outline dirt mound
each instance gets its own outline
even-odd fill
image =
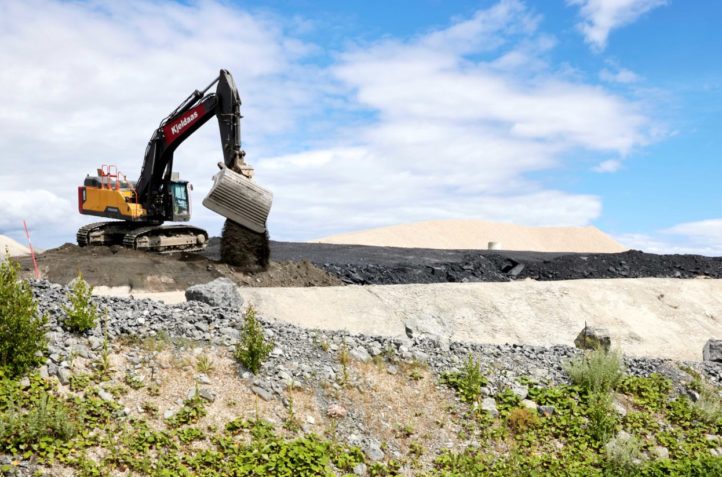
[[[4,235],[0,235],[0,260],[6,255],[6,249],[10,256],[24,256],[29,254],[30,250],[26,247],[22,245],[14,240]]]
[[[320,239],[313,242],[340,244],[351,244],[379,246],[447,249],[487,249],[489,242],[498,242],[499,249],[548,252],[615,253],[628,249],[595,227],[528,227],[505,223],[490,222],[478,220],[446,220],[444,221],[432,221],[398,225],[337,235]]]
[[[256,273],[244,273],[235,267],[220,263],[198,254],[172,254],[164,255],[133,250],[118,246],[108,247],[80,247],[69,243],[37,255],[38,266],[43,277],[55,283],[67,284],[80,273],[93,286],[124,287],[139,291],[167,291],[184,290],[191,285],[208,282],[224,275],[242,286],[265,286],[284,287],[325,286],[341,284],[339,279],[307,262],[272,262],[267,271]],[[18,259],[26,276],[32,276],[32,262],[28,256]]]

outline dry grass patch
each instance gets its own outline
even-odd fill
[[[394,375],[388,373],[385,366],[352,362],[350,366],[352,376],[362,383],[356,386],[350,386],[340,392],[339,403],[361,419],[368,433],[405,455],[423,448],[423,455],[418,456],[421,462],[431,463],[437,450],[451,443],[455,448],[458,443],[459,426],[454,422],[453,416],[449,411],[449,402],[453,401],[453,392],[438,386],[435,376],[426,367],[414,366],[412,374],[400,372]]]

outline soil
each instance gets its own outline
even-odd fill
[[[184,290],[190,285],[207,282],[221,276],[229,277],[241,286],[262,287],[291,287],[332,286],[345,284],[409,284],[461,282],[496,282],[522,279],[561,280],[611,278],[693,278],[697,277],[722,278],[722,257],[708,257],[693,255],[656,255],[636,251],[608,254],[575,254],[551,252],[456,250],[424,249],[310,243],[270,242],[271,261],[267,271],[252,273],[220,262],[220,239],[212,238],[205,252],[162,255],[136,251],[118,247],[98,247],[80,248],[69,243],[38,255],[38,264],[43,277],[57,283],[67,284],[80,272],[90,284],[112,287],[128,287],[132,290],[149,292]],[[19,258],[26,276],[32,275],[32,263],[29,257]]]
[[[133,250],[118,246],[108,247],[81,247],[67,243],[62,246],[37,255],[38,266],[43,277],[55,283],[66,284],[82,273],[84,279],[94,286],[127,287],[131,289],[156,292],[182,290],[199,283],[206,283],[222,276],[230,278],[241,286],[283,287],[330,286],[343,284],[340,280],[307,261],[292,261],[272,262],[266,271],[255,273],[245,273],[236,267],[221,263],[199,254],[185,253],[164,255]],[[23,257],[18,259],[22,266],[24,276],[30,277],[34,271],[30,257]]]

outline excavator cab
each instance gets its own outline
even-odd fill
[[[170,205],[171,209],[169,214],[169,220],[175,222],[185,222],[190,220],[191,212],[190,207],[189,190],[190,184],[186,181],[171,181],[169,185]]]

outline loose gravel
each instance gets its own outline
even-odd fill
[[[580,351],[567,346],[482,345],[440,341],[426,338],[388,338],[350,334],[342,332],[310,330],[279,322],[270,322],[260,317],[264,330],[275,346],[260,375],[255,376],[241,370],[242,377],[249,380],[263,393],[283,397],[284,391],[291,386],[312,386],[334,382],[342,371],[338,356],[341,349],[346,348],[354,360],[367,361],[378,355],[388,362],[416,362],[430,367],[436,373],[459,369],[470,353],[479,361],[489,377],[491,393],[510,386],[521,377],[529,377],[541,383],[561,383],[567,380],[563,365]],[[61,377],[64,369],[69,367],[71,355],[79,355],[89,359],[97,359],[103,347],[105,337],[111,341],[122,336],[151,337],[161,335],[231,348],[239,341],[242,317],[237,310],[210,306],[195,300],[170,306],[148,299],[141,300],[113,297],[95,297],[96,302],[106,317],[93,329],[82,335],[67,333],[61,326],[68,288],[45,281],[32,281],[32,288],[41,312],[48,316],[49,358],[41,373]],[[628,373],[645,376],[655,372],[664,374],[680,385],[691,378],[672,361],[659,359],[625,358]],[[713,383],[722,384],[722,364],[687,362],[686,366],[704,374]]]

